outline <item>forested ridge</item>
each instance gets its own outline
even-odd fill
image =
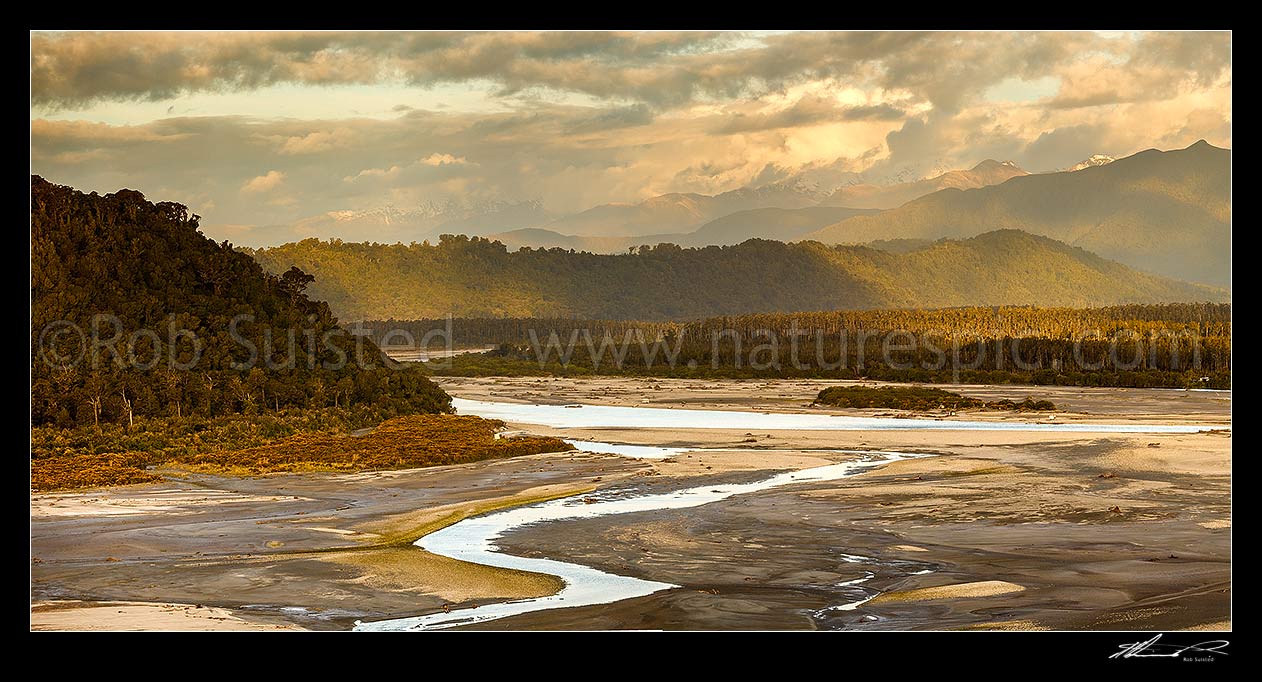
[[[427,379],[414,372],[389,370],[374,343],[361,341],[357,354],[355,337],[340,331],[328,305],[305,295],[311,278],[295,268],[279,275],[267,274],[249,255],[208,239],[198,232],[198,217],[177,203],[150,203],[139,192],[124,190],[103,196],[84,193],[31,176],[32,423],[67,426],[150,417],[208,416],[299,407],[370,405],[386,414],[447,411],[451,400]],[[118,336],[118,342],[91,350],[93,326],[102,342]]]
[[[959,241],[942,241],[900,254],[859,246],[832,247],[813,242],[791,244],[753,239],[735,246],[688,248],[665,243],[621,255],[602,255],[558,249],[523,249],[510,253],[503,244],[480,238],[444,235],[438,244],[383,244],[309,240],[251,252],[270,272],[281,273],[295,266],[317,277],[310,289],[344,319],[416,319],[450,314],[460,317],[576,317],[600,319],[684,320],[718,315],[839,309],[918,308],[981,305],[1080,306],[1177,301],[1228,301],[1226,290],[1176,281],[1142,273],[1056,241],[1006,229]]]

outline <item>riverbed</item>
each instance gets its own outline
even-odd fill
[[[508,424],[513,429],[561,436],[588,450],[406,471],[285,475],[251,479],[190,475],[147,486],[32,496],[33,599],[56,610],[55,627],[89,626],[101,603],[154,603],[241,620],[252,626],[336,629],[386,622],[483,629],[1136,629],[1220,626],[1230,621],[1230,399],[1219,394],[1168,391],[986,387],[986,398],[1048,397],[1066,408],[1056,422],[1137,427],[1134,431],[951,428],[951,417],[808,408],[820,381],[732,382],[671,380],[444,379],[444,388],[464,401],[549,405],[573,415],[597,407],[649,407],[676,412],[771,413],[931,421],[937,428],[778,429],[741,421],[723,427]],[[599,603],[545,601],[578,580],[557,580],[574,567],[664,588]],[[424,537],[436,544],[373,549],[375,541],[456,512],[497,525],[489,543],[464,542],[477,527],[461,521]],[[746,489],[775,477],[841,465],[882,452],[936,455],[881,463],[854,475]],[[698,490],[700,504],[676,509],[656,503],[684,490]],[[999,423],[1033,420],[1027,415],[965,414],[955,420]],[[522,506],[503,517],[476,510],[515,501]],[[638,500],[624,513],[595,513],[618,500]],[[563,514],[518,524],[524,518],[542,506]],[[1209,427],[1195,432],[1155,432],[1152,425]],[[462,547],[481,554],[452,558]],[[532,560],[510,568],[495,562]]]

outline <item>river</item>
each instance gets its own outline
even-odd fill
[[[535,611],[612,603],[675,588],[672,584],[607,573],[591,567],[551,559],[522,557],[501,552],[494,542],[508,533],[530,525],[637,512],[695,507],[742,495],[790,485],[833,480],[855,475],[893,461],[930,455],[918,453],[833,450],[827,452],[858,455],[858,460],[776,474],[752,483],[704,485],[665,493],[636,494],[634,490],[603,491],[581,496],[573,496],[466,519],[418,539],[414,544],[425,551],[477,564],[548,574],[561,578],[565,587],[552,596],[503,602],[398,619],[354,623],[356,631],[388,631],[439,629],[488,621]],[[1191,433],[1225,427],[1157,424],[1120,424],[1013,422],[857,417],[817,414],[580,405],[552,405],[490,402],[455,398],[453,404],[459,412],[521,424],[544,425],[561,429],[586,428],[659,428],[789,430],[959,430],[1097,432],[1106,433]],[[618,444],[566,439],[571,444],[585,451],[635,457],[658,458],[705,449]],[[834,608],[854,609],[861,601]]]

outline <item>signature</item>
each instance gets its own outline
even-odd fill
[[[1147,641],[1123,644],[1119,646],[1120,650],[1112,654],[1109,659],[1124,658],[1178,658],[1186,654],[1219,654],[1228,655],[1223,649],[1229,645],[1228,640],[1210,640],[1190,645],[1176,645],[1159,643],[1163,635],[1157,634]]]

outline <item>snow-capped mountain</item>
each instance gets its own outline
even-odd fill
[[[1095,154],[1087,159],[1063,170],[1067,172],[1072,172],[1082,170],[1088,168],[1106,165],[1115,161],[1114,157],[1099,154]]]
[[[855,183],[839,187],[820,204],[828,206],[843,206],[853,208],[884,209],[892,208],[933,192],[948,188],[969,189],[999,184],[1015,177],[1028,174],[1012,161],[999,161],[987,159],[967,170],[951,170],[931,178],[888,184]]]

